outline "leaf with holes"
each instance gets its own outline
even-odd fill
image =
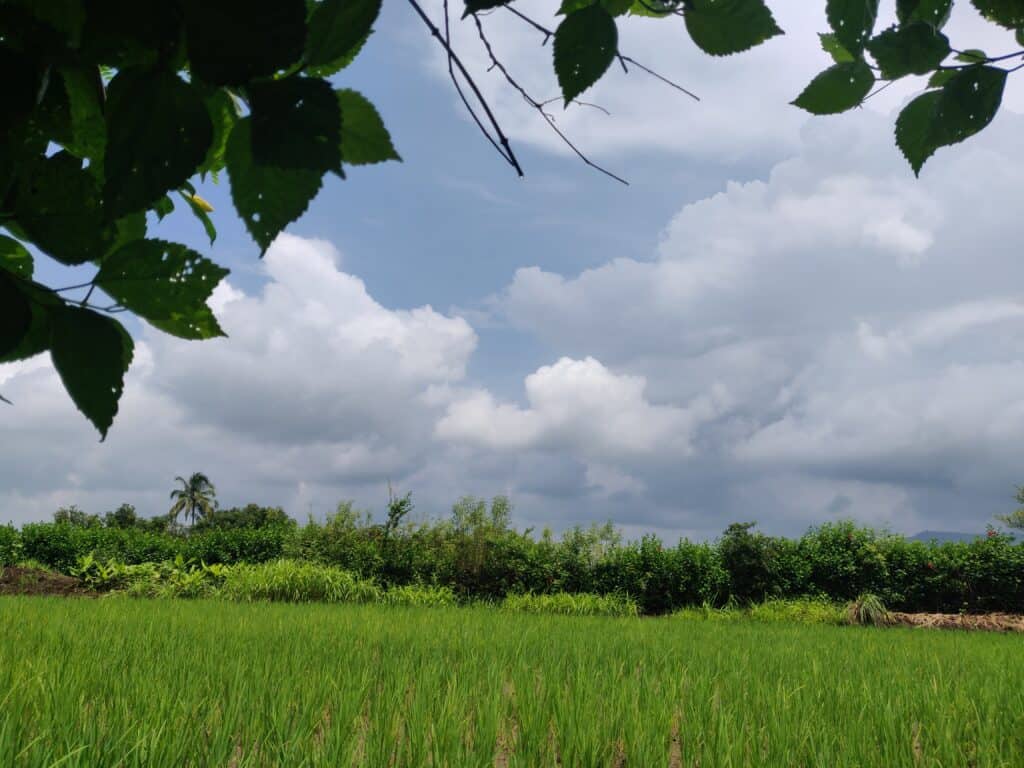
[[[0,235],[0,267],[24,279],[32,279],[34,266],[32,257],[28,250],[18,241],[6,236]]]
[[[326,66],[344,58],[361,45],[368,35],[380,12],[382,0],[325,0],[316,6],[310,17],[305,59],[308,66],[317,67]]]
[[[848,110],[860,104],[869,92],[875,80],[870,68],[862,59],[854,62],[836,64],[816,76],[792,104],[816,115],[834,114]]]
[[[39,248],[58,261],[70,266],[101,258],[114,238],[114,229],[104,223],[100,192],[94,178],[82,168],[80,160],[65,151],[48,158],[37,158],[21,176],[15,204],[15,219],[27,235]]]
[[[134,343],[120,323],[111,318],[88,309],[67,305],[53,309],[50,313],[51,331],[50,351],[53,361],[66,389],[78,408],[94,424],[104,440],[118,410],[118,404],[123,390],[124,378],[133,357]]]
[[[306,42],[307,30],[306,22],[307,10],[305,0],[276,0],[254,6],[251,0],[185,0],[182,4],[184,12],[187,47],[192,73],[198,79],[213,85],[243,85],[256,78],[267,77],[288,69],[302,58]]]
[[[1006,28],[1014,29],[1024,27],[1024,0],[972,0],[972,3],[984,17]]]
[[[212,142],[213,127],[205,105],[197,90],[173,73],[165,71],[145,72],[126,70],[118,73],[109,86],[107,106],[108,143],[104,167],[105,173],[104,195],[110,215],[114,217],[146,208],[189,178],[203,161]]]
[[[121,304],[163,331],[187,339],[206,339],[224,335],[212,312],[206,303],[216,286],[230,272],[183,245],[152,239],[132,242],[105,258],[96,280],[98,286]]]
[[[304,169],[321,173],[341,169],[340,135],[342,118],[338,100],[331,86],[323,79],[296,77],[289,77],[281,80],[254,83],[250,89],[252,109],[251,124],[252,156],[257,165],[288,169]]]
[[[895,133],[897,145],[910,164],[915,174],[918,174],[925,161],[934,153],[937,148],[930,136],[936,106],[942,96],[940,91],[929,91],[917,97],[904,107],[897,119]]]
[[[822,49],[831,56],[835,63],[849,63],[855,60],[853,55],[845,49],[834,34],[830,33],[820,33],[819,37]]]
[[[765,3],[760,0],[691,0],[685,4],[684,20],[691,39],[706,53],[716,56],[734,54],[754,47],[775,36],[783,34]]]
[[[894,27],[884,31],[868,42],[867,48],[878,64],[883,79],[894,80],[910,74],[921,75],[934,71],[950,53],[949,39],[926,22],[915,22],[905,26]]]
[[[253,159],[251,145],[251,118],[245,118],[236,125],[231,134],[226,153],[226,165],[231,185],[231,194],[236,209],[250,233],[264,252],[279,233],[290,223],[296,220],[303,214],[321,187],[321,174],[307,170],[289,170],[257,165]]]
[[[878,0],[827,0],[826,13],[829,24],[838,39],[847,50],[856,55],[860,53],[871,36],[878,12]]]
[[[593,5],[570,13],[559,25],[554,36],[554,66],[566,106],[580,94],[595,83],[607,70],[617,54],[617,29],[614,19],[606,9],[599,5]]]
[[[927,22],[937,29],[941,29],[948,20],[952,8],[953,0],[897,0],[896,7],[898,19],[901,25],[921,21]]]
[[[106,144],[107,130],[101,102],[103,95],[103,84],[96,69],[65,67],[60,70],[69,105],[71,140],[64,145],[75,155],[97,161],[103,158]]]
[[[383,121],[373,104],[358,92],[350,89],[337,90],[337,98],[340,105],[342,118],[341,153],[343,162],[350,165],[361,165],[378,163],[390,160],[401,161]]]

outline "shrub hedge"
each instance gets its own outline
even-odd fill
[[[343,506],[324,523],[216,529],[178,536],[135,528],[86,527],[67,524],[28,524],[18,532],[0,527],[0,560],[32,559],[69,573],[81,557],[91,554],[98,560],[136,564],[180,559],[212,564],[261,563],[285,558],[339,568],[387,588],[415,585],[442,588],[459,600],[502,601],[507,595],[571,593],[630,596],[644,614],[666,614],[688,606],[739,604],[810,597],[845,603],[864,593],[876,594],[893,610],[941,612],[978,611],[1024,612],[1024,546],[995,531],[968,543],[916,542],[848,522],[823,524],[794,539],[765,536],[749,524],[734,524],[713,544],[683,540],[669,547],[652,535],[624,544],[609,526],[570,530],[558,540],[546,533],[539,538],[511,527],[506,516],[462,512],[443,522],[381,526]]]

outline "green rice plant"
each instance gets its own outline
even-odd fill
[[[382,590],[371,581],[361,579],[347,571],[338,568],[306,562],[283,559],[255,565],[241,564],[225,569],[218,594],[226,599],[245,602],[262,601],[351,603],[379,602],[382,598]]]
[[[557,593],[553,594],[520,594],[507,596],[500,605],[506,611],[525,613],[582,616],[602,616],[615,617],[636,616],[640,613],[637,603],[627,596],[615,595],[599,595],[587,593]]]
[[[892,624],[892,616],[880,598],[870,593],[865,593],[849,604],[846,611],[847,623],[864,626],[886,626]]]
[[[723,607],[716,607],[706,602],[698,606],[686,607],[679,609],[671,614],[670,618],[678,619],[723,622],[731,622],[742,621],[748,618],[748,614],[743,609],[736,605],[730,605]]]
[[[458,604],[457,597],[449,587],[428,585],[405,585],[389,587],[383,596],[383,601],[389,605],[395,605],[421,607],[452,607]]]

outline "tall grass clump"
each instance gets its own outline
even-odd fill
[[[409,585],[390,587],[383,593],[383,602],[389,605],[420,607],[453,607],[458,605],[457,595],[447,586],[422,585]]]
[[[751,606],[749,610],[749,615],[752,620],[770,622],[794,622],[812,624],[843,625],[847,619],[844,607],[823,599],[805,598],[803,599],[775,599]]]
[[[847,623],[864,626],[886,626],[892,623],[892,616],[880,598],[873,594],[865,593],[849,604],[846,613]]]
[[[502,608],[507,611],[538,614],[551,614],[585,616],[604,616],[615,617],[636,616],[640,613],[636,601],[626,596],[613,594],[609,595],[601,595],[586,593],[556,593],[554,594],[520,594],[507,596],[501,604]]]
[[[243,602],[267,601],[294,602],[363,603],[379,602],[382,598],[382,590],[371,581],[360,578],[347,571],[335,567],[283,559],[260,564],[239,564],[225,570],[223,583],[218,593],[226,599]]]

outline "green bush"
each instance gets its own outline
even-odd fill
[[[22,543],[20,533],[11,525],[0,526],[0,567],[8,565],[13,565],[17,563],[22,559],[23,553]]]
[[[379,587],[370,581],[362,579],[343,569],[313,563],[282,559],[260,564],[239,564],[225,570],[223,582],[218,594],[226,599],[246,602],[261,601],[352,603],[381,602],[383,594]]]
[[[751,606],[748,616],[753,620],[768,622],[789,622],[838,625],[846,623],[846,613],[843,606],[823,599],[805,598],[801,599],[775,599]]]
[[[586,593],[557,593],[541,595],[529,594],[508,595],[501,604],[502,609],[515,612],[585,616],[636,616],[640,613],[637,603],[629,597],[618,595],[601,595]]]

